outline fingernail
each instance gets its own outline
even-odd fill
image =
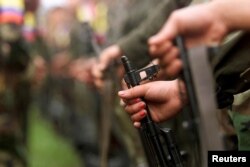
[[[139,113],[139,114],[141,117],[145,117],[146,113],[146,111],[144,110]]]
[[[120,106],[125,107],[127,105],[123,102],[125,101],[120,100]]]
[[[142,99],[138,98],[133,101],[136,103],[137,103],[141,101],[141,100]]]
[[[145,109],[145,103],[143,102],[141,103],[140,104],[140,109]]]
[[[118,94],[120,96],[124,96],[125,95],[125,91],[119,91]]]
[[[139,128],[140,128],[141,125],[140,122],[134,122],[134,127]]]

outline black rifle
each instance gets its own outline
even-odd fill
[[[180,36],[176,38],[176,44],[180,51],[180,57],[183,63],[183,71],[181,77],[185,84],[187,92],[187,96],[189,100],[189,104],[187,107],[191,122],[193,125],[192,129],[195,136],[198,147],[197,154],[197,165],[202,166],[207,166],[207,150],[224,150],[224,146],[223,142],[222,133],[219,126],[216,113],[217,104],[215,99],[215,91],[213,77],[211,68],[209,60],[210,56],[216,54],[217,47],[211,47],[201,46],[187,50],[185,46],[184,39]]]
[[[183,167],[184,163],[181,155],[174,138],[173,137],[173,133],[171,129],[162,129],[158,126],[156,124],[152,119],[148,106],[146,104],[146,109],[147,113],[146,117],[142,119],[141,123],[141,127],[139,130],[139,132],[148,162],[149,166],[152,167]],[[124,79],[128,87],[128,88],[133,87],[139,85],[142,81],[147,80],[152,80],[157,73],[159,68],[155,65],[139,70],[134,69],[131,65],[127,57],[123,56],[121,59],[126,73]],[[141,73],[147,74],[142,77],[141,78]],[[141,100],[145,102],[142,96]]]
[[[183,64],[183,68],[181,73],[180,75],[180,79],[184,82],[186,87],[187,97],[189,99],[189,103],[183,108],[183,111],[184,119],[183,126],[185,122],[185,126],[184,128],[188,131],[188,135],[189,134],[187,138],[189,143],[192,144],[193,149],[192,150],[194,159],[194,163],[197,165],[201,165],[202,161],[201,154],[202,150],[201,145],[201,138],[199,130],[199,113],[198,100],[196,95],[195,88],[193,81],[193,78],[190,65],[189,56],[183,37],[179,36],[177,36],[174,42],[178,48],[180,53],[180,60],[181,58]],[[176,0],[176,8],[179,9],[184,7],[188,5],[185,2],[185,0]]]
[[[182,61],[183,65],[183,69],[180,76],[180,80],[182,80],[185,84],[187,92],[187,96],[189,100],[189,103],[183,108],[183,112],[185,121],[186,129],[189,133],[189,142],[192,142],[195,161],[195,164],[201,164],[200,153],[201,146],[200,145],[200,138],[198,130],[198,117],[199,112],[197,98],[195,92],[192,75],[189,62],[187,49],[186,49],[183,38],[179,36],[178,36],[175,41],[178,48],[180,52],[180,58]]]

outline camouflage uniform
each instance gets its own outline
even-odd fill
[[[233,124],[236,130],[238,145],[238,149],[241,150],[245,150],[249,151],[250,149],[249,135],[250,131],[249,125],[250,121],[250,115],[249,111],[250,111],[249,107],[250,101],[249,97],[250,97],[250,90],[234,95],[234,102],[230,111],[229,112],[230,115],[233,122]]]
[[[26,73],[30,60],[27,48],[22,37],[22,26],[24,5],[23,1],[6,1],[2,0],[0,6],[1,10],[0,15],[1,20],[0,31],[0,100],[0,146],[0,166],[26,166],[27,164],[26,154],[27,148],[26,149],[27,123],[27,112],[30,99],[30,83]],[[17,11],[16,15],[9,15],[13,11]]]
[[[248,139],[249,135],[249,123],[250,119],[249,114],[249,86],[250,88],[249,79],[249,72],[250,62],[247,56],[250,48],[249,33],[245,32],[239,32],[227,41],[224,43],[218,56],[214,59],[212,63],[214,67],[214,71],[217,85],[217,95],[220,108],[224,108],[228,109],[231,118],[238,138],[238,150],[250,150],[250,144]]]

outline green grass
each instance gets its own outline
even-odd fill
[[[29,147],[29,155],[28,153],[30,167],[80,167],[80,160],[75,151],[68,141],[57,134],[55,132],[50,124],[50,123],[43,119],[41,117],[36,109],[32,109],[30,113],[29,122],[29,135],[28,139]]]

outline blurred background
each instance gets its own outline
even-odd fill
[[[128,15],[139,6],[145,4],[145,1],[122,0],[0,0],[0,7],[0,76],[0,166],[13,167],[99,167],[101,162],[106,163],[111,167],[121,167],[136,166],[143,157],[135,157],[135,151],[139,146],[133,139],[137,137],[127,115],[121,112],[110,112],[119,114],[120,120],[113,113],[109,119],[113,124],[107,129],[108,138],[104,139],[101,132],[103,118],[101,116],[104,108],[110,108],[110,110],[122,110],[118,106],[116,95],[117,89],[111,91],[112,103],[106,104],[102,102],[105,95],[101,94],[93,85],[90,70],[93,64],[98,58],[99,51],[113,43],[131,29],[130,24],[126,22]],[[99,154],[104,142],[108,143],[108,150],[104,150],[104,158]],[[127,134],[123,129],[131,129]],[[111,107],[113,101],[115,105]],[[121,122],[126,122],[122,126]],[[132,133],[133,138],[129,137]]]
[[[42,116],[40,112],[41,112],[37,106],[36,101],[32,105],[29,117],[29,136],[28,134],[29,165],[31,167],[79,167],[84,166],[81,161],[81,159],[77,152],[72,145],[69,140],[61,136],[54,128],[53,124]],[[46,16],[49,11],[60,7],[65,8],[67,4],[65,0],[41,0],[38,7],[36,14],[37,15],[36,20],[37,24],[37,28],[43,28],[38,26],[42,26],[46,20]]]
[[[126,7],[125,5],[129,6],[129,1],[125,1],[71,0],[55,0],[51,1],[45,0],[41,0],[35,14],[34,28],[38,36],[31,44],[37,49],[33,49],[32,54],[35,72],[35,81],[36,87],[33,91],[33,99],[29,113],[28,140],[28,145],[29,155],[28,162],[31,167],[63,167],[100,166],[100,157],[98,144],[100,141],[98,126],[98,116],[100,113],[100,97],[96,91],[92,86],[75,80],[73,76],[83,71],[82,66],[88,67],[89,59],[98,56],[95,51],[91,42],[94,40],[98,47],[103,48],[113,42],[120,36],[120,23],[125,19]],[[120,139],[113,138],[115,145],[111,150],[113,155],[118,149],[119,151],[109,166],[127,166],[128,155],[123,146],[119,146]],[[120,21],[111,29],[117,29],[110,31],[108,21],[113,18]],[[84,81],[88,80],[87,76],[82,76]],[[110,39],[106,40],[109,33]],[[125,159],[126,163],[122,160],[118,159]],[[33,21],[26,21],[31,23]],[[110,13],[111,9],[113,13]]]
[[[121,74],[117,66],[117,62],[111,63],[110,67],[104,72],[104,87],[100,89],[94,85],[91,70],[98,60],[100,52],[122,39],[130,38],[136,35],[140,38],[137,42],[146,44],[147,42],[144,32],[152,28],[147,19],[152,14],[151,21],[157,16],[154,12],[169,6],[165,0],[0,0],[0,167],[148,167],[144,153],[137,131],[133,126],[130,119],[120,106],[117,91],[121,89]],[[181,116],[167,121],[166,126],[174,129],[178,145],[188,153],[187,163],[196,166],[195,158],[198,148],[192,147],[197,144],[197,139],[189,132],[191,126],[184,127],[185,118]],[[225,121],[229,122],[228,133],[232,139],[228,143],[229,147],[235,149],[235,132],[225,113]],[[142,65],[144,59],[135,56],[133,63]],[[137,45],[131,49],[139,50],[146,54],[147,50]],[[145,19],[147,24],[141,24]]]

